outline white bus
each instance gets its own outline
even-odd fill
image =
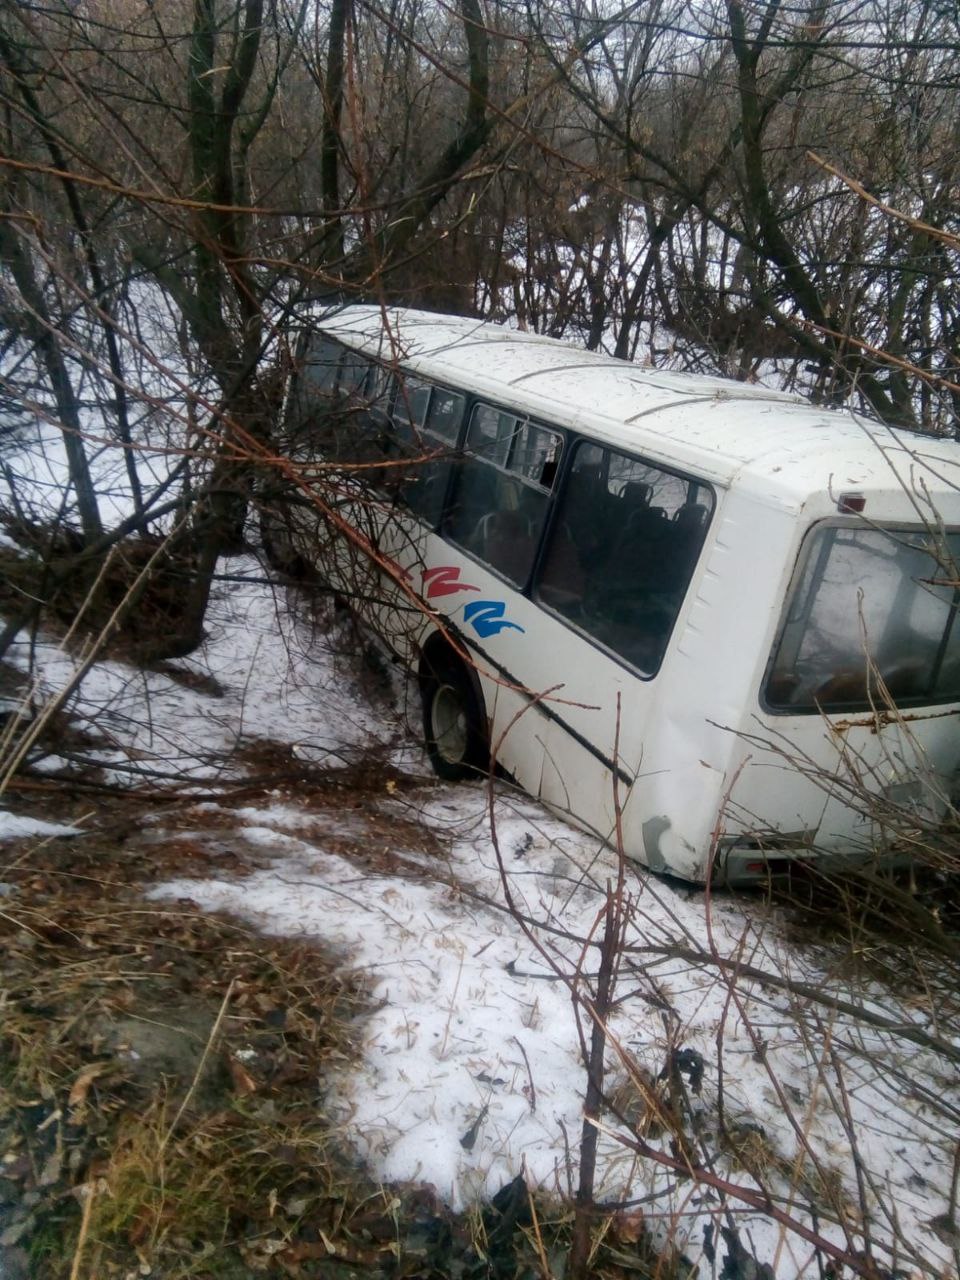
[[[486,768],[491,756],[520,786],[653,869],[696,881],[746,882],[785,870],[794,861],[892,861],[909,847],[912,827],[936,821],[956,799],[960,754],[960,588],[960,443],[890,430],[759,386],[646,368],[472,319],[356,305],[319,318],[305,333],[287,395],[284,428],[289,525],[268,519],[275,555],[306,560],[342,589],[420,679],[426,744],[436,771],[448,779]]]

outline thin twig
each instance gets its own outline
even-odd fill
[[[530,1093],[529,1098],[530,1108],[532,1113],[536,1111],[536,1092],[531,1069],[527,1053],[522,1043],[515,1035],[513,1039],[519,1048],[523,1057],[526,1067],[528,1078]]]
[[[93,1203],[96,1192],[96,1182],[90,1182],[80,1189],[83,1195],[83,1206],[81,1222],[70,1273],[70,1280],[79,1280],[81,1261],[89,1229],[92,1213]]]
[[[883,202],[869,192],[861,183],[845,174],[810,149],[806,153],[808,159],[833,176],[837,178],[863,199],[890,217],[945,244],[952,249],[960,250],[960,237],[911,216]]]
[[[223,1022],[236,980],[235,976],[230,981],[205,1046],[190,1086],[179,1107],[175,1117],[160,1144],[158,1155],[162,1156],[172,1137],[197,1088]]]

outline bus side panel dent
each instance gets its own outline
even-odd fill
[[[642,823],[642,834],[646,865],[654,872],[663,872],[669,869],[667,858],[661,850],[661,840],[664,834],[669,831],[672,825],[671,819],[665,815],[659,815],[648,819]]]
[[[677,754],[681,745],[679,739],[674,740],[671,756],[676,762],[673,768],[642,774],[635,785],[632,799],[633,843],[641,849],[644,861],[654,872],[665,872],[693,880],[706,879],[713,837],[723,796],[723,773],[698,758],[704,737],[686,735],[682,758]],[[661,758],[667,758],[664,738],[671,735],[661,735],[657,745],[661,748]]]

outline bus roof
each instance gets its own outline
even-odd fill
[[[797,507],[812,493],[866,489],[917,492],[919,474],[930,496],[953,495],[944,518],[960,521],[960,442],[890,428],[848,412],[816,407],[801,397],[731,380],[660,370],[577,348],[560,341],[472,319],[413,310],[350,305],[318,318],[317,326],[350,345],[426,377],[487,396],[508,407],[649,456],[651,460],[693,471],[721,485],[739,484],[782,506]]]

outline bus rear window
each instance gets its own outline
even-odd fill
[[[798,712],[865,709],[887,703],[884,689],[895,702],[914,705],[960,700],[960,624],[957,619],[960,596],[957,568],[960,558],[960,532],[939,536],[927,530],[880,529],[822,526],[809,535],[767,681],[766,700],[771,709]]]

